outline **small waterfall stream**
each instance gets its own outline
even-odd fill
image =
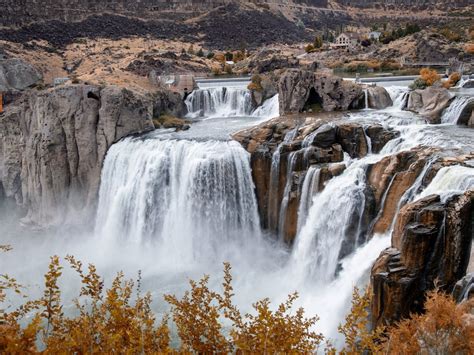
[[[216,87],[200,88],[193,91],[187,98],[185,102],[188,112],[188,117],[193,119],[202,118],[235,117],[241,117],[250,116],[255,117],[270,118],[279,116],[279,105],[278,94],[266,100],[262,105],[254,109],[252,105],[252,100],[250,91],[244,87],[238,87],[231,86],[227,87]]]
[[[456,96],[451,103],[448,108],[446,108],[442,115],[441,120],[442,123],[453,124],[458,124],[458,122],[462,113],[467,106],[474,103],[474,97],[468,96]]]

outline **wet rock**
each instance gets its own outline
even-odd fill
[[[470,273],[465,276],[455,284],[452,294],[454,299],[458,302],[462,302],[466,300],[470,299],[474,297],[474,273]]]
[[[323,148],[327,148],[333,145],[336,141],[336,128],[332,125],[328,124],[325,124],[317,129],[311,142],[312,145]]]
[[[336,141],[342,146],[343,150],[349,154],[353,158],[360,158],[368,154],[368,147],[364,129],[360,124],[354,123],[343,123],[337,125],[336,136]]]
[[[433,124],[440,123],[440,120],[442,113],[448,106],[453,97],[451,93],[446,88],[432,86],[422,90],[415,90],[410,92],[406,109],[422,115],[428,122]]]
[[[472,240],[472,228],[471,221],[474,216],[473,204],[474,200],[474,190],[461,194],[452,196],[443,203],[437,195],[429,196],[423,199],[408,204],[401,209],[392,238],[392,246],[381,253],[371,271],[371,280],[373,291],[372,314],[374,326],[390,324],[408,315],[412,312],[422,312],[425,293],[438,285],[444,290],[451,292],[456,282],[464,276],[468,265]]]
[[[299,66],[299,60],[293,56],[287,55],[278,50],[269,48],[263,48],[258,51],[250,57],[236,64],[235,69],[237,70],[241,70],[245,69],[250,72],[255,74],[259,74],[273,71],[279,69],[295,68]]]
[[[368,100],[368,104],[369,108],[376,109],[383,109],[392,106],[393,102],[389,94],[386,89],[380,86],[368,86],[367,88]]]
[[[460,114],[457,124],[460,125],[465,125],[469,127],[474,127],[474,100],[473,100],[467,104],[464,108]]]
[[[36,84],[42,79],[41,74],[33,66],[26,62],[16,58],[10,58],[12,59],[0,60],[0,91],[23,90]]]
[[[407,191],[413,184],[423,170],[427,161],[426,158],[427,152],[413,150],[415,151],[404,151],[384,158],[375,164],[370,166],[367,171],[368,182],[374,194],[374,201],[376,208],[379,212],[377,217],[373,223],[373,233],[385,233],[391,226],[401,203],[403,203],[402,198]]]
[[[380,125],[371,125],[365,128],[366,135],[370,138],[370,142],[372,153],[376,154],[380,152],[387,143],[391,140],[399,137],[400,133],[391,129],[387,129]]]
[[[13,198],[29,212],[23,222],[43,227],[54,226],[65,223],[80,223],[94,213],[102,165],[106,152],[112,144],[127,135],[152,130],[152,103],[148,98],[132,91],[115,87],[101,87],[85,85],[71,85],[40,92],[36,91],[28,92],[17,106],[9,107],[4,116],[0,118],[0,166],[4,166],[0,179],[5,187],[5,192],[8,197]]]

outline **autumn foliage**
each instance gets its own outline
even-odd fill
[[[85,271],[81,262],[69,255],[66,259],[81,281],[81,290],[74,302],[74,310],[65,315],[59,283],[63,268],[58,257],[54,255],[51,259],[45,278],[43,295],[39,299],[27,301],[15,310],[0,309],[0,353],[13,354],[35,353],[56,354],[146,354],[189,353],[216,354],[232,353],[243,354],[308,354],[317,351],[333,354],[337,352],[327,339],[315,331],[317,317],[306,317],[302,308],[294,310],[294,303],[298,297],[297,293],[289,295],[286,301],[274,309],[268,299],[257,301],[253,306],[253,312],[243,314],[233,302],[234,292],[232,285],[231,266],[224,263],[224,274],[221,292],[209,289],[209,275],[198,281],[190,281],[190,289],[180,298],[174,295],[166,295],[165,299],[171,306],[170,316],[165,316],[158,322],[151,309],[152,298],[149,293],[142,294],[140,272],[137,281],[127,280],[119,272],[107,290],[94,265],[89,265]],[[471,313],[474,308],[472,302],[458,305],[449,297],[437,292],[430,293],[426,301],[426,315],[415,315],[397,325],[386,334],[383,329],[370,330],[368,322],[369,292],[361,294],[355,288],[352,303],[352,309],[339,329],[345,340],[344,347],[338,351],[342,354],[379,353],[385,352],[409,354],[437,351],[442,354],[454,350],[460,353],[473,353],[474,326]],[[14,292],[22,297],[23,288],[12,278],[2,274],[0,278],[0,304],[4,304]],[[172,347],[169,323],[171,317],[180,343]]]
[[[432,86],[433,84],[441,79],[440,75],[438,74],[436,70],[427,68],[424,68],[420,70],[420,75],[421,79],[425,81],[427,85],[428,86]]]

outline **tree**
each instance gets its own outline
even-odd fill
[[[313,43],[313,47],[317,49],[321,48],[323,45],[323,40],[321,36],[316,36],[314,41]]]

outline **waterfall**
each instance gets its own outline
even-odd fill
[[[368,90],[366,87],[364,90],[364,106],[365,104],[364,108],[366,109],[369,109],[368,91]]]
[[[211,141],[199,142],[183,140],[127,139],[112,146],[105,160],[100,191],[96,229],[97,233],[119,242],[124,239],[133,242],[140,243],[151,241],[159,244],[159,252],[163,257],[172,258],[179,264],[212,257],[219,246],[236,240],[243,242],[259,234],[259,220],[249,162],[249,155],[236,141],[225,142]]]
[[[234,87],[213,87],[197,89],[192,92],[187,98],[185,102],[188,112],[188,118],[195,118],[241,117],[247,116],[256,117],[260,117],[268,119],[279,116],[279,98],[277,94],[267,100],[260,106],[253,111],[251,95],[249,90],[243,87]]]
[[[279,95],[277,94],[272,97],[272,98],[268,99],[259,107],[252,113],[252,116],[259,117],[268,118],[272,118],[277,117],[280,115],[279,108]]]
[[[442,115],[441,119],[441,123],[452,124],[457,124],[459,120],[462,113],[467,106],[468,105],[474,103],[474,97],[470,96],[456,96],[449,106],[449,107],[445,109]]]
[[[365,187],[366,162],[362,160],[354,163],[347,168],[343,174],[330,180],[322,192],[316,194],[313,198],[313,203],[308,213],[308,217],[297,236],[291,258],[291,262],[296,270],[303,275],[322,284],[332,281],[335,275],[343,242],[349,234],[357,237],[359,229],[359,223],[364,211],[365,201]]]
[[[462,193],[470,188],[474,187],[474,168],[457,165],[451,166],[441,168],[428,186],[414,198],[417,200],[432,194],[437,194],[441,196],[443,200],[447,199],[450,196],[457,193]]]
[[[204,117],[208,118],[217,117],[234,117],[249,116],[252,111],[251,95],[249,89],[238,87],[212,87],[210,88],[194,90],[187,98],[185,102],[188,112],[188,117],[193,118],[197,118]]]
[[[301,197],[300,203],[298,211],[298,220],[297,224],[298,232],[299,233],[306,220],[309,210],[313,203],[313,197],[315,193],[319,191],[319,186],[321,170],[320,168],[315,166],[311,166],[306,173],[302,188]]]
[[[386,88],[386,89],[389,94],[391,98],[393,103],[393,107],[402,110],[405,108],[408,95],[409,91],[407,87],[391,86]]]
[[[279,194],[279,188],[281,157],[281,149],[283,145],[287,143],[292,141],[296,136],[298,132],[298,126],[291,130],[286,133],[282,143],[276,148],[272,156],[272,159],[270,175],[270,181],[268,199],[268,222],[269,226],[280,226],[280,217],[282,214],[280,205],[280,210],[278,210]],[[290,165],[290,156],[288,162],[287,176],[291,175],[292,170],[289,170]],[[287,185],[292,182],[291,181],[287,181]]]

